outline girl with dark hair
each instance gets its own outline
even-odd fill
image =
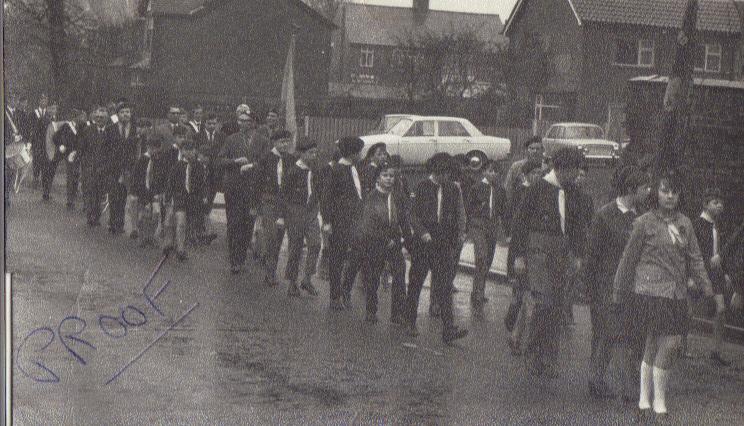
[[[651,193],[651,210],[635,220],[629,240],[625,248],[614,279],[613,301],[619,302],[624,294],[631,294],[637,321],[634,328],[646,339],[643,359],[640,370],[639,418],[650,416],[652,408],[657,417],[662,418],[668,414],[665,399],[670,369],[673,365],[681,340],[681,336],[686,332],[688,319],[686,303],[687,283],[689,277],[704,289],[707,296],[713,296],[712,285],[707,275],[699,246],[690,219],[679,211],[680,200],[684,184],[678,175],[659,177]],[[653,384],[653,402],[650,400]]]
[[[386,262],[406,270],[402,254],[402,238],[407,235],[410,228],[406,203],[401,193],[395,190],[396,170],[390,163],[384,162],[378,166],[375,176],[375,188],[367,194],[363,203],[359,226],[358,250],[365,254],[361,258],[361,270],[366,296],[366,322],[377,323],[377,307],[378,301],[377,292],[383,270]],[[403,274],[394,274],[391,298],[391,323],[403,324],[403,305],[405,301],[405,284]]]

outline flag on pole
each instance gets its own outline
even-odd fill
[[[296,148],[297,136],[297,128],[294,91],[294,65],[295,35],[292,34],[288,50],[284,71],[281,96],[282,103],[285,109],[285,129],[293,134],[292,144],[292,149]]]

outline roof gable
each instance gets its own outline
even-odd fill
[[[376,45],[395,46],[409,35],[421,33],[442,34],[464,29],[473,30],[481,41],[493,44],[500,44],[504,42],[504,38],[501,34],[502,24],[500,16],[491,14],[480,14],[456,12],[433,10],[428,10],[421,20],[416,16],[416,12],[411,8],[380,6],[374,6],[352,3],[344,4],[345,22],[340,23],[346,28],[347,37],[350,43]]]
[[[680,28],[684,17],[687,0],[561,0],[568,1],[574,11],[580,26],[586,22],[617,24],[639,25],[666,28]],[[699,0],[697,29],[703,31],[718,32],[738,34],[742,33],[742,22],[736,3],[730,0]],[[522,6],[527,0],[519,0],[512,11],[504,31],[507,35],[512,21],[516,18]]]

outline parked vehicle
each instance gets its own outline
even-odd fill
[[[600,126],[586,123],[556,123],[549,128],[543,140],[543,145],[546,155],[550,156],[559,149],[565,147],[576,147],[583,150],[586,158],[591,159],[608,159],[613,160],[619,158],[620,146],[618,143],[611,141],[605,139],[604,131]]]
[[[433,155],[438,152],[446,152],[452,155],[464,154],[468,156],[477,156],[484,160],[488,159],[499,160],[507,158],[511,149],[511,143],[509,139],[483,135],[475,126],[466,119],[450,117],[404,116],[384,134],[362,136],[361,138],[365,143],[365,152],[371,145],[381,142],[386,143],[388,152],[392,155],[400,155],[404,163],[408,165],[422,165]]]
[[[387,131],[404,118],[414,117],[417,115],[409,114],[387,114],[381,117],[373,133],[371,134],[382,134],[387,133]]]

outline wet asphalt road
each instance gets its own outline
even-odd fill
[[[287,299],[284,287],[270,289],[261,284],[257,264],[239,276],[228,274],[225,241],[221,236],[211,247],[192,250],[186,263],[167,260],[150,282],[149,278],[160,259],[158,249],[140,249],[125,236],[113,238],[103,228],[89,229],[80,213],[65,211],[60,187],[52,204],[41,204],[39,194],[25,187],[7,215],[7,268],[14,272],[14,415],[16,424],[418,424],[628,424],[634,419],[633,408],[618,401],[591,401],[586,394],[589,325],[587,308],[575,306],[576,325],[568,329],[561,349],[562,375],[553,381],[527,377],[520,361],[509,354],[502,320],[509,298],[509,289],[489,282],[487,293],[490,301],[482,313],[472,312],[468,304],[470,277],[458,275],[455,301],[457,322],[469,328],[472,334],[454,346],[442,346],[438,321],[428,318],[428,289],[421,294],[419,337],[413,340],[388,323],[389,293],[381,290],[381,321],[374,326],[363,323],[363,293],[355,289],[353,311],[340,313],[328,311],[328,283],[315,279],[319,298]],[[678,365],[671,382],[670,409],[675,420],[692,424],[744,424],[744,349],[729,344],[725,354],[735,365],[723,369],[711,366],[705,358],[708,339],[694,335],[690,346],[696,358]]]

